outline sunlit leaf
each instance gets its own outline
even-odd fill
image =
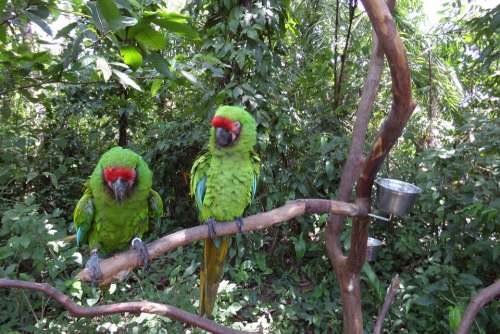
[[[106,82],[109,80],[112,74],[112,70],[107,61],[102,57],[97,57],[96,60],[96,67],[102,72],[105,83]]]
[[[130,67],[134,69],[142,65],[143,59],[141,54],[137,49],[137,48],[131,46],[127,46],[122,48],[121,47],[120,52],[121,56],[126,64]]]
[[[142,90],[140,86],[131,78],[125,73],[117,70],[116,69],[112,69],[113,73],[118,77],[119,81],[124,87],[128,87],[129,86],[137,90],[142,92]]]
[[[181,75],[185,77],[188,81],[195,85],[195,86],[202,87],[201,83],[200,83],[194,75],[190,73],[185,71],[186,70],[180,70]]]
[[[159,79],[155,79],[152,84],[151,87],[151,96],[155,96],[158,92],[161,87],[163,80]]]

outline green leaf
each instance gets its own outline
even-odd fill
[[[160,50],[165,48],[167,44],[167,41],[164,35],[148,26],[135,35],[135,39],[142,44],[145,48],[153,50]]]
[[[30,8],[26,10],[34,14],[42,19],[46,19],[49,16],[50,12],[47,6],[42,5],[38,6],[30,7]]]
[[[6,28],[7,29],[5,25],[0,25],[0,41],[5,42],[6,42],[7,32]]]
[[[0,0],[0,14],[2,14],[5,8],[7,1],[8,0]]]
[[[65,54],[63,58],[63,68],[66,68],[76,60],[82,49],[81,44],[84,38],[84,34],[83,32],[75,39],[74,39],[72,43],[64,53],[66,53]]]
[[[379,303],[382,303],[384,300],[384,290],[380,281],[370,265],[367,262],[363,265],[362,270],[363,274],[362,278],[367,281],[370,287],[372,288]]]
[[[161,87],[163,80],[161,79],[155,79],[152,84],[151,87],[151,96],[154,97],[158,92]]]
[[[254,41],[259,41],[259,39],[257,31],[253,29],[249,29],[247,32],[247,36],[251,39],[256,40]]]
[[[161,11],[157,11],[154,20],[152,21],[161,27],[166,29],[170,32],[175,34],[181,37],[192,40],[199,40],[200,38],[197,31],[188,23],[188,17],[177,13]]]
[[[30,21],[31,21],[40,27],[47,35],[52,36],[52,31],[50,27],[42,18],[38,16],[34,13],[27,11],[25,11],[26,14]]]
[[[456,307],[449,307],[448,310],[449,310],[448,317],[450,329],[454,332],[458,329],[462,317],[463,309],[463,308],[459,306],[454,306]]]
[[[96,28],[100,31],[104,33],[105,33],[110,29],[107,22],[99,11],[95,2],[89,2],[88,1],[87,6],[90,12]]]
[[[55,37],[55,39],[68,36],[69,32],[73,30],[77,25],[77,22],[72,22],[64,27],[58,31]]]
[[[130,67],[134,69],[135,69],[141,65],[142,65],[143,59],[142,55],[141,54],[137,49],[137,48],[131,46],[128,46],[121,48],[120,51],[121,56],[126,64]]]
[[[116,5],[115,1],[109,0],[97,0],[97,9],[100,17],[105,19],[109,26],[113,30],[117,30],[121,28],[120,22],[121,20],[121,16],[118,8]]]
[[[125,73],[117,70],[113,69],[113,73],[118,77],[119,81],[124,87],[128,87],[129,86],[137,90],[142,92],[142,90],[140,86],[131,78]]]
[[[83,292],[82,285],[81,281],[76,280],[72,282],[71,287],[71,293],[70,291],[71,296],[75,297],[80,300],[83,295]]]
[[[48,178],[49,178],[51,182],[55,189],[56,188],[58,187],[58,181],[57,176],[53,173],[48,172],[44,172],[43,175]]]
[[[329,160],[327,160],[325,165],[325,169],[328,179],[331,180],[333,178],[334,174],[334,167],[333,163]]]
[[[119,28],[122,28],[134,26],[138,23],[138,20],[135,18],[134,17],[122,16],[119,22],[119,24],[122,26]]]
[[[97,57],[96,60],[96,67],[102,72],[105,83],[106,82],[109,80],[112,74],[112,70],[110,66],[106,60],[102,57]]]
[[[92,298],[87,298],[86,300],[86,304],[90,307],[91,307],[97,303],[99,299],[99,296]]]
[[[117,285],[114,283],[110,285],[109,290],[108,289],[109,294],[113,294],[117,289]]]
[[[299,237],[293,239],[294,241],[294,246],[297,259],[301,259],[305,254],[306,246],[305,242],[302,237],[302,233]]]
[[[193,74],[190,73],[183,70],[180,70],[181,75],[183,76],[190,82],[196,86],[201,88],[202,86],[202,85]]]
[[[148,55],[148,60],[162,76],[168,78],[172,80],[175,80],[176,78],[169,68],[169,63],[159,54],[155,53]]]
[[[463,273],[459,274],[458,282],[463,285],[466,286],[479,286],[483,285],[483,283],[480,279],[475,276],[471,274],[466,273]]]
[[[431,305],[435,303],[433,299],[430,297],[425,295],[421,295],[423,296],[419,296],[415,301],[414,300],[415,304],[423,306],[427,306]]]

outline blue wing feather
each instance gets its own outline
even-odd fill
[[[86,233],[86,232],[82,226],[80,226],[79,228],[78,226],[76,233],[76,238],[77,246],[78,248],[83,241]]]
[[[196,199],[197,206],[201,211],[202,205],[203,207],[203,202],[206,190],[206,188],[207,176],[203,176],[197,184],[196,187],[195,197]]]
[[[257,190],[257,177],[255,174],[252,181],[252,200],[255,199],[255,195]]]

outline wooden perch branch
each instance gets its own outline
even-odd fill
[[[155,303],[147,301],[133,302],[127,302],[89,307],[83,307],[77,304],[68,296],[64,294],[49,284],[6,279],[0,279],[0,288],[11,288],[26,289],[43,292],[63,306],[72,316],[79,317],[94,317],[122,313],[126,312],[135,314],[146,313],[161,315],[169,318],[175,320],[195,326],[217,334],[235,334],[252,333],[250,332],[240,331],[221,326],[210,320],[192,314],[170,305]]]
[[[380,334],[382,330],[384,320],[390,308],[391,304],[392,304],[399,289],[400,285],[400,280],[399,275],[396,274],[391,283],[387,291],[383,306],[379,314],[374,327],[373,334]]]
[[[292,201],[278,208],[251,216],[244,218],[242,232],[246,232],[263,229],[289,220],[307,213],[332,213],[350,216],[356,216],[360,213],[356,205],[337,201],[318,199],[302,199],[300,200]],[[208,228],[205,224],[195,227],[178,231],[154,241],[147,245],[151,260],[172,250],[199,240],[208,238]],[[118,280],[122,278],[136,267],[140,266],[141,261],[135,251],[130,250],[115,255],[102,261],[101,264],[102,279],[99,285],[106,285],[110,283],[114,280]],[[216,224],[216,232],[217,236],[233,235],[240,232],[235,220],[231,222],[222,222]],[[84,269],[76,276],[83,281],[90,281],[90,276],[88,270]]]
[[[459,329],[457,330],[456,334],[465,334],[469,333],[470,328],[477,314],[481,309],[485,305],[491,301],[496,297],[500,295],[500,280],[497,280],[496,282],[485,288],[479,291],[479,292],[472,300],[468,306],[464,314],[460,323]]]

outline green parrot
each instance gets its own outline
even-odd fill
[[[149,255],[145,246],[141,239],[149,229],[152,222],[158,222],[163,213],[163,204],[160,195],[152,189],[152,173],[143,158],[131,150],[120,147],[114,147],[103,154],[85,186],[84,194],[78,202],[74,211],[74,223],[76,230],[76,239],[78,247],[86,242],[93,252],[86,265],[90,272],[91,277],[94,284],[99,280],[102,274],[100,270],[98,251],[105,254],[126,249],[131,241],[132,246],[139,254],[146,269],[148,267]]]
[[[209,151],[199,157],[194,163],[191,171],[190,192],[195,198],[196,205],[199,211],[199,220],[208,224],[210,239],[205,240],[203,261],[200,276],[200,314],[205,315],[211,315],[215,303],[218,286],[223,274],[224,259],[228,251],[230,237],[215,238],[215,221],[222,221],[237,220],[241,231],[242,225],[241,216],[255,195],[260,167],[260,161],[253,148],[256,143],[256,123],[253,117],[241,107],[233,106],[221,106],[217,110],[213,119],[209,142]]]

